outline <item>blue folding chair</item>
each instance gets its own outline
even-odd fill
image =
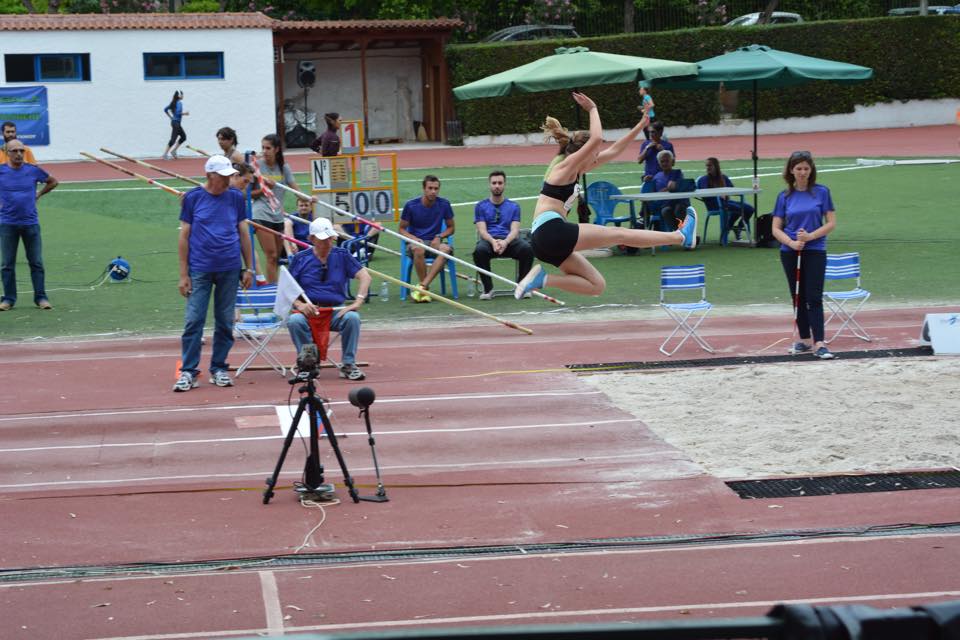
[[[441,285],[441,295],[446,295],[446,275],[450,276],[451,298],[458,299],[458,291],[456,269],[456,264],[453,260],[447,259],[443,269],[439,274]],[[411,283],[413,268],[413,258],[409,254],[407,241],[402,238],[400,249],[401,257],[400,278],[403,282]],[[435,255],[427,251],[425,261],[428,268],[433,264]],[[409,290],[405,287],[401,287],[399,295],[401,301],[406,300]],[[448,245],[453,249],[454,243],[454,234],[447,237]],[[446,223],[441,226],[442,231],[446,229]]]
[[[870,297],[871,293],[861,287],[861,275],[859,253],[853,252],[840,254],[828,254],[827,259],[825,277],[825,281],[855,280],[856,285],[854,289],[839,291],[824,290],[823,297],[831,312],[825,323],[825,327],[835,318],[842,320],[842,324],[832,337],[824,341],[829,343],[836,339],[844,329],[849,328],[853,337],[869,342],[873,339],[866,330],[853,317]],[[850,310],[845,307],[846,303],[859,300],[859,304]]]
[[[616,195],[622,195],[620,190],[610,182],[599,181],[589,184],[586,191],[587,197],[587,203],[593,210],[595,214],[593,224],[606,225],[612,223],[618,227],[625,222],[629,222],[632,229],[636,226],[636,215],[632,206],[626,216],[614,216],[617,205],[623,204],[623,201],[613,200],[609,197]]]
[[[286,368],[268,348],[269,342],[284,324],[281,318],[273,312],[277,294],[277,285],[266,285],[247,289],[239,288],[235,305],[236,312],[240,314],[238,319],[234,324],[234,332],[251,346],[252,351],[237,369],[236,377],[240,376],[258,356],[262,356],[272,368],[282,375],[286,375]]]
[[[671,357],[691,336],[699,346],[709,353],[714,353],[714,349],[698,334],[697,330],[712,308],[712,304],[705,300],[705,268],[703,264],[684,266],[661,266],[660,306],[677,325],[660,346],[660,352]],[[667,302],[668,292],[696,290],[700,289],[700,300],[693,302]],[[666,350],[668,344],[681,329],[685,334],[673,350]],[[697,320],[691,325],[689,321],[693,316]]]

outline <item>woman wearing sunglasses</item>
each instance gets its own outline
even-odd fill
[[[814,356],[821,359],[830,359],[834,357],[824,343],[824,317],[822,300],[826,265],[826,238],[836,227],[836,215],[829,188],[816,182],[816,167],[810,151],[796,151],[788,158],[783,175],[787,188],[779,194],[773,212],[772,233],[781,244],[780,258],[794,302],[795,321],[800,340],[789,349],[795,354],[813,351]],[[808,344],[812,337],[813,345]]]

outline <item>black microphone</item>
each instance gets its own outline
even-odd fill
[[[362,387],[360,388],[351,389],[348,394],[348,399],[351,404],[359,408],[365,409],[375,402],[375,394],[374,390],[368,387]]]

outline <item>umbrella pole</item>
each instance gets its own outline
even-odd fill
[[[757,96],[757,81],[753,80],[753,102],[752,106],[753,116],[753,148],[752,152],[753,168],[753,187],[754,191],[753,195],[754,217],[754,245],[758,244],[759,238],[759,226],[757,222],[759,215],[757,190],[759,186],[758,181],[758,165],[757,142],[758,138],[757,131],[757,119],[758,115]]]

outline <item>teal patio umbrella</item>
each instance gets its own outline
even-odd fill
[[[454,96],[461,100],[496,97],[553,90],[582,88],[587,86],[634,82],[681,76],[695,77],[698,71],[697,64],[691,63],[590,51],[587,47],[559,47],[554,54],[497,74],[454,88]]]
[[[755,184],[758,172],[757,139],[757,89],[791,87],[814,81],[829,81],[843,83],[861,82],[872,78],[873,70],[867,67],[780,51],[763,45],[755,44],[739,48],[731,52],[698,62],[699,72],[695,78],[653,78],[653,85],[666,88],[687,89],[716,88],[721,84],[730,89],[750,89],[753,93],[753,146],[752,155]],[[755,193],[754,198],[755,209],[757,197]]]

